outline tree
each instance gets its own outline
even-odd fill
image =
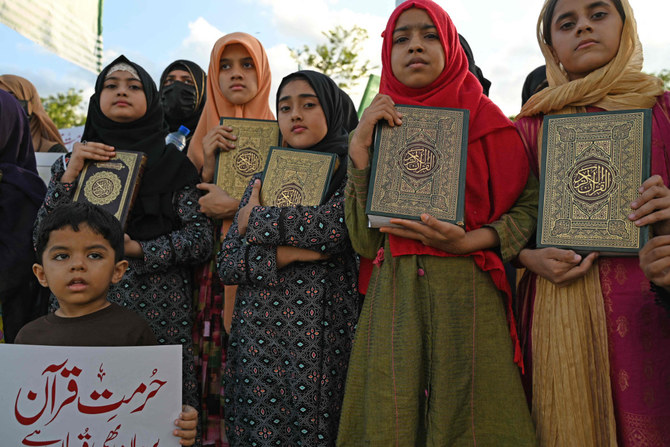
[[[670,90],[670,70],[666,69],[664,69],[659,72],[654,74],[656,76],[660,78],[664,83],[665,88],[666,90]]]
[[[83,113],[82,114],[80,105],[83,101],[82,90],[77,90],[70,88],[67,92],[49,96],[46,98],[40,98],[47,113],[58,129],[80,126],[84,124],[87,116]]]
[[[298,63],[300,68],[308,67],[313,68],[333,78],[341,89],[348,89],[354,86],[359,79],[367,75],[370,70],[377,67],[371,65],[369,60],[362,62],[359,58],[364,42],[368,37],[367,30],[355,25],[349,30],[339,25],[329,31],[321,33],[327,38],[328,43],[316,45],[313,49],[306,45],[301,49],[289,48],[291,55]]]

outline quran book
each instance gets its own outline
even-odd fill
[[[233,197],[240,200],[252,176],[262,171],[265,165],[270,147],[280,145],[280,134],[277,121],[236,118],[221,118],[221,125],[233,127],[233,134],[237,136],[235,143],[236,148],[230,151],[222,151],[217,154],[214,179],[216,184]]]
[[[650,176],[651,129],[652,117],[650,109],[638,110],[545,116],[543,126],[537,242],[538,247],[550,246],[574,250],[581,253],[596,251],[606,254],[635,255],[648,239],[648,227],[639,228],[626,217],[631,212],[630,203],[637,198],[639,186]]]
[[[391,127],[385,122],[380,122],[376,127],[370,180],[366,210],[370,227],[393,226],[388,223],[391,218],[419,220],[422,213],[428,213],[440,220],[464,226],[464,202],[469,111],[462,109],[453,109],[418,106],[396,105],[397,110],[403,114],[402,125]]]
[[[283,207],[300,205],[315,206],[321,204],[328,190],[333,172],[336,168],[337,155],[333,154],[288,148],[272,147],[269,154],[262,180],[260,199],[262,205]]]
[[[116,217],[125,229],[127,218],[138,193],[147,158],[145,154],[137,152],[116,151],[116,156],[108,161],[98,161],[88,160],[79,176],[79,180],[74,196],[74,201],[85,202],[102,207]]]

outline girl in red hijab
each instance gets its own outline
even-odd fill
[[[376,259],[359,323],[350,362],[338,440],[340,446],[375,445],[534,445],[535,436],[515,360],[521,367],[521,358],[510,308],[510,289],[504,274],[503,263],[516,255],[534,231],[536,201],[533,183],[525,190],[529,169],[521,140],[505,115],[485,96],[476,77],[468,71],[468,60],[460,45],[456,29],[445,11],[430,0],[410,0],[400,5],[391,16],[383,34],[381,91],[363,115],[350,143],[346,211],[346,220],[353,246],[363,256]],[[392,126],[402,125],[402,117],[393,106],[403,104],[466,109],[470,110],[465,201],[465,229],[422,214],[420,222],[392,218],[401,228],[368,229],[365,211],[370,173],[369,154],[374,127],[380,119]]]

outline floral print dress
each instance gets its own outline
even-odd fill
[[[231,446],[330,446],[335,444],[349,356],[360,305],[357,290],[357,262],[349,240],[344,218],[344,182],[325,204],[319,206],[273,207],[257,207],[251,212],[246,236],[240,237],[236,217],[218,255],[220,276],[225,284],[239,284],[235,305],[224,379],[226,430]],[[277,267],[276,250],[278,246],[290,246],[310,249],[328,254],[328,260],[315,262],[296,262],[282,268]],[[240,208],[247,203],[251,192],[250,186],[241,200]]]

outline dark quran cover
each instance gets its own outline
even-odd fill
[[[262,171],[265,166],[270,147],[280,145],[280,134],[277,121],[239,118],[221,118],[221,125],[230,126],[237,137],[235,142],[236,148],[230,151],[222,151],[217,154],[214,178],[214,182],[231,196],[240,200],[252,176]]]
[[[325,197],[329,187],[333,171],[337,168],[336,163],[338,159],[336,154],[288,148],[272,147],[268,156],[266,167],[263,173],[260,200],[262,205],[283,207],[300,205],[313,206],[320,205]]]
[[[580,253],[597,251],[603,254],[636,255],[648,239],[648,227],[637,227],[627,216],[631,212],[630,203],[639,197],[639,186],[650,176],[651,129],[652,117],[650,109],[546,116],[543,121],[537,247],[556,247],[575,250]]]
[[[440,220],[464,226],[464,202],[469,114],[469,110],[418,106],[396,105],[397,110],[402,113],[402,125],[391,127],[385,122],[380,122],[376,128],[366,211],[370,227],[393,226],[388,223],[391,218],[419,220],[422,213],[428,213]]]
[[[116,156],[108,161],[98,161],[88,160],[79,176],[79,180],[74,196],[74,201],[87,202],[101,207],[115,216],[121,223],[125,230],[128,215],[137,196],[147,159],[145,154],[138,152],[116,151]]]

